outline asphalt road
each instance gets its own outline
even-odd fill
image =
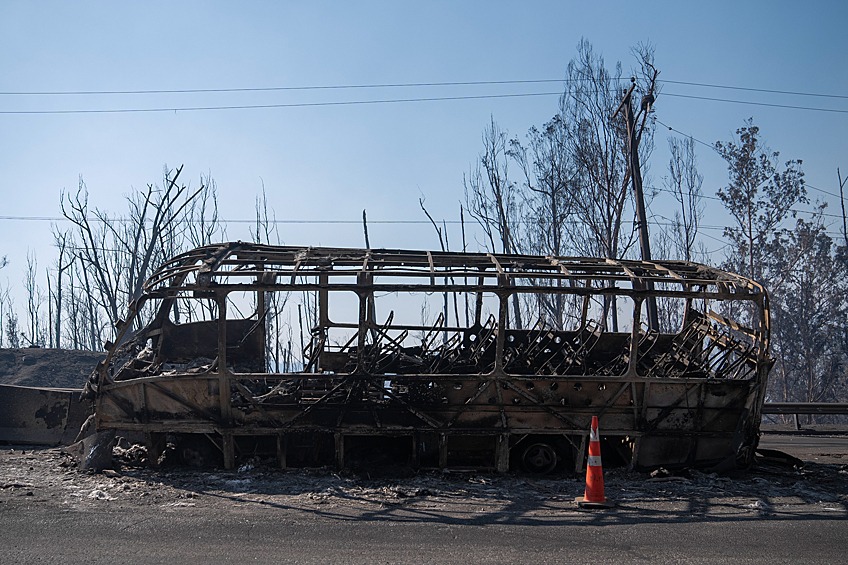
[[[808,455],[822,453],[820,454],[840,455],[848,458],[848,434],[830,436],[808,435],[788,433],[784,434],[764,434],[760,441],[760,447],[785,451],[792,454],[799,453],[802,458]]]
[[[468,520],[434,516],[424,519],[379,518],[335,519],[294,512],[283,508],[268,507],[210,515],[203,512],[165,511],[153,508],[135,512],[81,513],[72,511],[46,512],[35,509],[2,516],[2,563],[169,563],[192,564],[261,562],[268,563],[550,563],[576,562],[609,563],[845,563],[848,552],[848,520],[819,517],[780,519],[666,521],[660,516],[622,517],[618,510],[589,513],[574,512],[537,523],[514,523],[508,514],[477,523],[472,516]]]
[[[581,477],[542,481],[492,476],[466,479],[434,476],[391,481],[360,481],[329,474],[266,473],[258,469],[245,473],[127,470],[114,476],[84,475],[62,465],[65,458],[54,450],[0,449],[0,564],[143,563],[209,564],[224,563],[453,563],[468,565],[500,563],[848,563],[848,456],[848,438],[768,434],[763,446],[783,450],[815,463],[808,470],[765,469],[736,479],[698,474],[686,479],[650,480],[614,470],[606,471],[607,494],[619,504],[612,510],[582,511],[573,504],[573,494],[581,489]]]

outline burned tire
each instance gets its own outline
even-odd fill
[[[550,473],[556,468],[559,460],[557,449],[551,444],[543,442],[536,442],[528,445],[522,451],[520,460],[522,469],[529,473],[533,474],[542,475]]]

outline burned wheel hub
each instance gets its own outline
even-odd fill
[[[544,443],[534,443],[525,448],[521,460],[523,468],[530,473],[539,474],[547,474],[554,470],[558,461],[557,451],[550,444]]]

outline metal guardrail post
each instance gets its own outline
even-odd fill
[[[766,402],[763,407],[763,414],[783,414],[788,415],[811,414],[838,415],[848,415],[848,403],[819,403],[797,402]]]
[[[799,415],[803,414],[834,415],[848,415],[848,403],[817,403],[795,402],[766,402],[763,407],[762,414],[792,415],[796,431],[801,429]]]

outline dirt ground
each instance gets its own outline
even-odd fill
[[[340,473],[328,469],[306,470],[278,470],[254,460],[233,471],[205,470],[178,467],[154,469],[132,463],[135,448],[117,451],[123,460],[114,469],[95,474],[80,472],[74,459],[61,448],[41,449],[2,447],[0,451],[0,512],[35,506],[81,511],[126,511],[156,508],[172,511],[185,507],[230,512],[239,507],[276,507],[342,517],[389,513],[434,514],[486,520],[505,513],[537,520],[579,512],[573,498],[583,494],[583,477],[571,476],[547,478],[473,473],[422,472],[401,477]],[[848,517],[848,464],[841,462],[841,455],[825,458],[829,463],[808,463],[796,468],[787,463],[762,461],[755,469],[729,477],[690,471],[680,475],[657,473],[651,475],[611,469],[605,471],[606,496],[617,504],[616,512],[672,520],[692,521],[704,518],[818,516],[829,518]]]
[[[88,351],[40,348],[23,348],[21,349],[0,349],[0,383],[23,386],[66,388],[81,388],[99,361],[105,357],[105,353]]]

